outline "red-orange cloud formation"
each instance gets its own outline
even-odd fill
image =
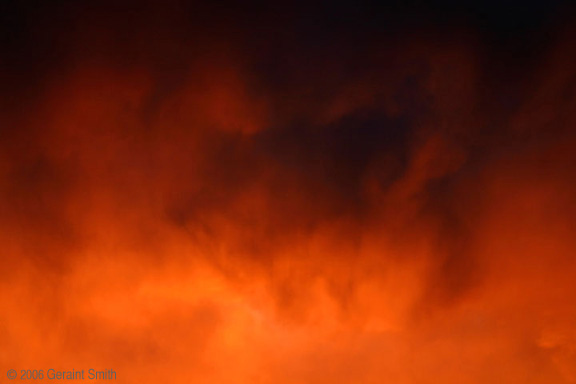
[[[228,14],[203,21],[215,9],[202,9],[190,25],[182,2],[163,6],[128,7],[110,10],[63,6],[57,18],[76,28],[73,36],[35,13],[23,43],[54,44],[55,56],[42,63],[18,65],[20,58],[33,59],[36,49],[17,54],[10,48],[1,64],[7,79],[0,114],[0,299],[0,374],[10,369],[114,369],[122,383],[431,383],[459,384],[496,382],[545,384],[576,383],[576,193],[574,62],[568,33],[560,33],[521,69],[472,29],[417,27],[414,33],[393,29],[378,36],[329,34],[292,25],[291,14],[264,23],[261,31]]]

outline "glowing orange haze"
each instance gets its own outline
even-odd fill
[[[114,368],[121,383],[446,383],[576,383],[576,171],[576,141],[569,131],[576,123],[576,99],[562,96],[575,62],[556,54],[533,77],[532,95],[509,119],[491,115],[475,105],[483,86],[474,52],[458,44],[425,48],[429,42],[406,45],[398,60],[423,60],[431,69],[419,86],[430,98],[432,113],[415,119],[404,171],[390,183],[381,182],[393,169],[394,158],[383,149],[358,173],[358,195],[350,200],[332,192],[332,184],[314,176],[315,163],[283,161],[261,138],[290,122],[328,130],[361,108],[377,108],[392,118],[402,115],[404,106],[395,99],[394,75],[380,87],[363,80],[344,82],[322,103],[293,102],[288,108],[269,94],[254,92],[253,77],[233,54],[192,62],[185,83],[157,97],[153,74],[144,67],[119,68],[102,61],[80,61],[74,69],[54,77],[42,95],[30,102],[28,111],[3,112],[4,123],[21,127],[5,137],[0,154],[1,258],[0,369],[5,370]],[[475,164],[473,143],[485,154]],[[493,133],[482,135],[494,123]]]

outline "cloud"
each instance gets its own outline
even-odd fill
[[[379,17],[364,14],[363,7],[348,10],[367,25],[345,24],[353,33],[338,32],[340,8],[326,16],[308,19],[297,7],[275,20],[273,11],[235,18],[231,10],[194,9],[176,1],[166,5],[57,7],[49,13],[77,31],[73,37],[40,14],[25,9],[16,23],[32,24],[2,46],[7,58],[1,64],[11,79],[1,93],[0,132],[0,236],[0,296],[5,307],[0,319],[1,369],[115,369],[124,382],[295,383],[477,383],[491,381],[547,383],[575,382],[574,289],[574,187],[572,58],[568,53],[569,34],[557,34],[556,42],[534,50],[532,60],[519,71],[481,27],[437,26],[432,8],[428,22],[411,24],[410,11],[395,9],[403,22],[372,30]],[[45,55],[43,50],[53,46],[56,53]]]

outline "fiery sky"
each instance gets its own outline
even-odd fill
[[[497,383],[576,384],[576,37],[572,8],[561,2],[417,2],[382,5],[357,2],[299,2],[252,7],[242,4],[197,5],[173,1],[12,2],[0,9],[0,382],[7,382],[7,369],[115,369],[120,383],[309,384],[473,384]]]

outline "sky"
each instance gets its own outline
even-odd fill
[[[0,245],[0,382],[6,382],[9,370],[42,372],[47,383],[47,371],[114,370],[120,383],[349,384],[468,384],[493,383],[576,384],[576,70],[574,6],[564,1],[264,2],[250,5],[232,1],[212,4],[177,1],[90,1],[5,2],[0,5]]]

